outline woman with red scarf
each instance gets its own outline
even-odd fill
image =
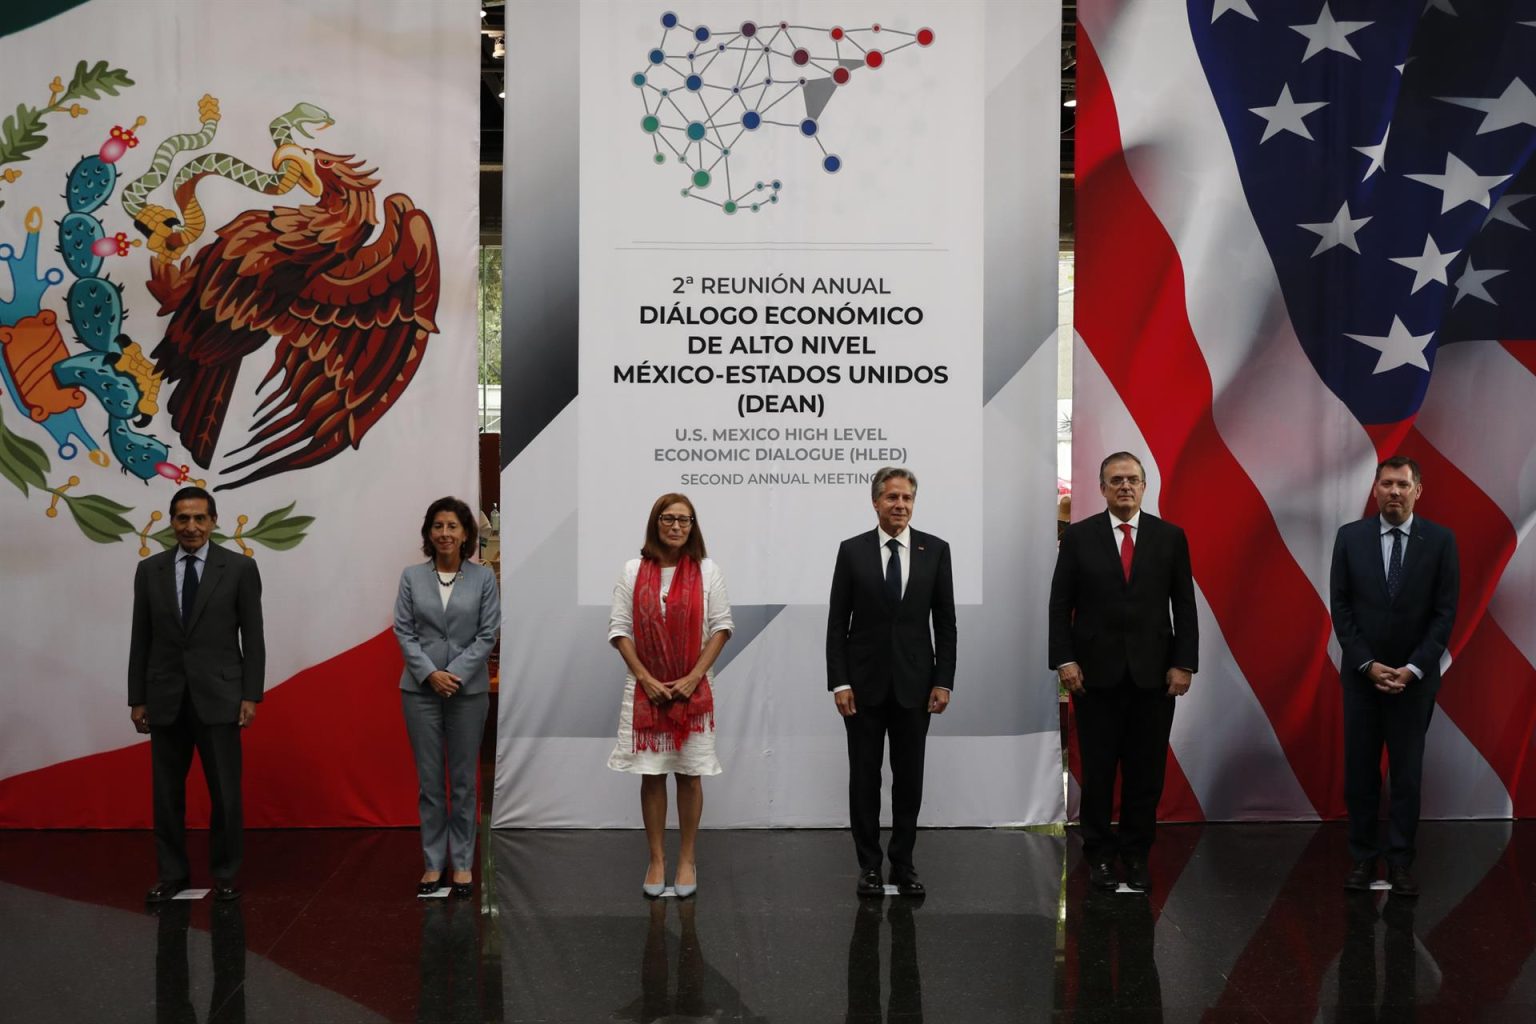
[[[646,896],[657,897],[664,892],[666,869],[664,837],[668,801],[666,775],[675,774],[681,839],[674,889],[679,898],[693,895],[697,887],[695,840],[702,809],[702,776],[721,772],[715,752],[714,701],[709,671],[734,628],[723,575],[707,553],[692,503],[683,494],[667,493],[652,506],[640,559],[629,560],[615,587],[608,638],[629,667],[621,707],[617,742],[607,764],[614,770],[641,775],[642,814],[649,847],[649,863],[642,888]]]

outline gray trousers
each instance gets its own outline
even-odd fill
[[[401,691],[404,715],[419,779],[419,810],[425,871],[442,871],[448,868],[450,851],[453,871],[472,871],[476,833],[477,783],[479,754],[488,706],[488,693],[442,698],[431,692],[421,693]]]

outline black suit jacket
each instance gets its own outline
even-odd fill
[[[899,605],[887,598],[880,546],[884,537],[877,528],[844,541],[839,548],[830,594],[826,646],[829,691],[850,684],[859,706],[878,706],[891,696],[904,708],[925,707],[932,687],[953,688],[957,653],[957,630],[950,549],[944,540],[916,530],[910,532],[908,583]]]
[[[1069,661],[1079,664],[1086,688],[1114,688],[1128,672],[1139,689],[1165,689],[1167,669],[1177,667],[1198,671],[1198,626],[1188,542],[1183,530],[1143,510],[1139,521],[1130,582],[1126,581],[1107,510],[1068,527],[1061,536],[1049,601],[1049,667],[1054,669]]]
[[[1341,647],[1341,675],[1368,685],[1369,681],[1359,669],[1373,660],[1397,669],[1411,663],[1422,672],[1425,686],[1438,688],[1441,662],[1455,619],[1459,594],[1459,563],[1454,535],[1448,529],[1415,515],[1404,551],[1402,581],[1395,599],[1388,597],[1381,545],[1379,516],[1348,523],[1337,532],[1330,574],[1330,603],[1333,625]]]
[[[211,541],[189,625],[182,625],[175,584],[175,560],[181,553],[179,546],[141,561],[136,570],[128,678],[128,705],[146,705],[149,725],[170,725],[177,719],[184,692],[189,691],[198,718],[205,724],[237,723],[241,700],[261,701],[264,689],[265,657],[259,571],[253,558],[229,552]]]

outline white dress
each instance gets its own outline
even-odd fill
[[[717,775],[722,770],[715,752],[715,729],[689,734],[681,749],[674,751],[636,751],[633,733],[633,706],[636,681],[633,674],[627,672],[621,699],[617,740],[607,765],[613,770],[639,774]],[[701,644],[714,634],[734,629],[723,575],[713,560],[706,558],[700,564],[705,604]],[[637,558],[627,562],[614,588],[608,637],[610,643],[617,637],[633,638],[633,592],[641,560]],[[666,598],[674,573],[674,568],[663,568],[660,587],[664,616]],[[718,712],[720,695],[715,690],[715,704]],[[712,672],[707,675],[713,690],[714,677]]]

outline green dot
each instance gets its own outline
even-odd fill
[[[755,213],[759,211],[759,204],[751,204],[751,211]]]
[[[692,179],[695,187],[704,188],[710,185],[711,177],[708,171],[700,170],[695,172]]]
[[[654,155],[654,162],[657,164],[663,164],[665,161],[665,155],[659,152]]]
[[[737,204],[733,201],[726,201],[723,205],[724,212],[728,214],[734,214],[737,210]]]
[[[642,119],[642,129],[647,133],[655,133],[659,128],[659,118],[654,115],[649,115]]]

